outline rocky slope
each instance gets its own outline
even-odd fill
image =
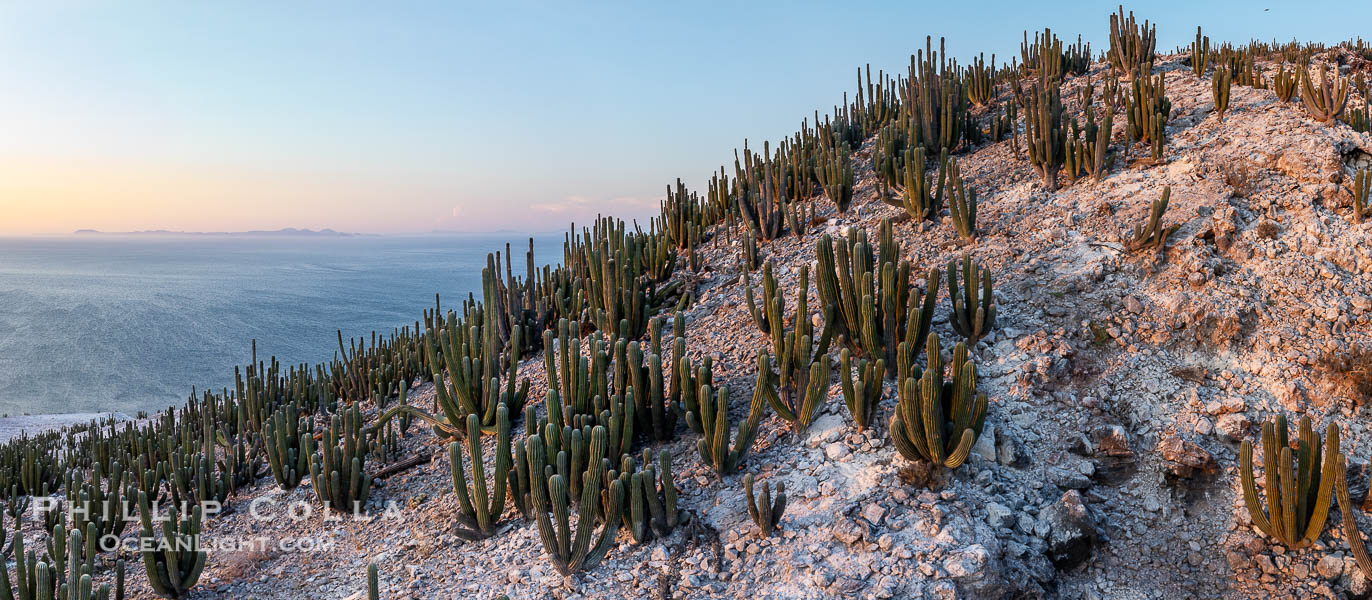
[[[1174,57],[1160,61],[1173,107],[1165,165],[1115,167],[1107,177],[1046,192],[1022,155],[1002,141],[959,157],[962,173],[979,194],[979,238],[961,245],[950,223],[897,223],[900,246],[918,273],[968,253],[993,271],[1000,314],[996,330],[971,350],[991,403],[986,431],[969,462],[929,489],[909,483],[908,465],[889,444],[885,423],[895,402],[890,385],[872,431],[856,433],[846,413],[836,377],[819,422],[800,440],[770,414],[744,469],[762,481],[784,482],[791,500],[778,535],[760,540],[746,514],[739,475],[721,479],[699,461],[692,434],[669,445],[684,507],[694,518],[671,536],[635,547],[624,533],[601,566],[565,581],[543,555],[535,525],[513,517],[493,539],[466,543],[452,534],[454,501],[445,450],[420,426],[404,443],[403,455],[432,453],[432,461],[386,480],[371,496],[372,521],[327,521],[317,512],[296,522],[286,513],[283,495],[266,481],[235,500],[233,513],[208,523],[205,540],[308,538],[328,548],[316,552],[243,549],[216,551],[194,597],[361,598],[369,559],[381,566],[382,597],[559,598],[1010,598],[1367,597],[1372,587],[1348,554],[1337,509],[1316,548],[1290,551],[1254,532],[1244,508],[1237,473],[1238,441],[1256,436],[1258,423],[1277,412],[1340,424],[1358,499],[1365,498],[1372,437],[1360,412],[1357,364],[1339,357],[1372,344],[1372,225],[1350,225],[1346,175],[1372,158],[1372,136],[1317,123],[1270,91],[1234,86],[1230,110],[1221,122],[1213,113],[1209,87]],[[714,355],[718,378],[733,389],[733,418],[742,419],[753,384],[756,351],[766,343],[747,315],[736,260],[740,250],[719,236],[706,248],[706,270],[698,276],[698,302],[685,313],[692,352]],[[802,240],[791,236],[761,246],[785,290],[793,290],[799,266],[812,261],[818,231],[841,235],[852,225],[875,234],[880,220],[900,213],[876,200],[867,146],[859,150],[857,199],[846,215],[821,202],[824,222]],[[1172,189],[1166,220],[1182,226],[1162,253],[1126,253],[1118,242],[1142,221],[1165,185]],[[536,399],[544,396],[542,361],[522,365]],[[941,298],[934,329],[952,347],[946,300]],[[129,575],[135,589],[146,585],[139,568]],[[433,389],[424,387],[414,402],[427,403]],[[305,485],[290,496],[313,499]],[[249,515],[254,500],[265,521]]]

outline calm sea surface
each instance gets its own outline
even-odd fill
[[[445,307],[457,308],[470,291],[480,294],[480,272],[488,253],[513,244],[516,273],[522,273],[529,235],[503,233],[358,237],[98,235],[38,238],[0,238],[0,414],[157,410],[183,401],[193,389],[232,387],[233,367],[249,361],[252,338],[257,340],[260,359],[274,355],[287,364],[330,360],[337,347],[336,330],[355,337],[415,323],[440,293]],[[561,234],[534,235],[537,264],[561,260]]]

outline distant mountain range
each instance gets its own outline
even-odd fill
[[[288,228],[274,230],[255,230],[236,232],[194,232],[163,230],[146,230],[126,232],[106,232],[90,229],[78,229],[73,233],[84,235],[90,234],[109,235],[192,235],[215,236],[289,236],[312,237],[345,237],[367,235],[358,233],[340,232],[327,228],[319,230]]]

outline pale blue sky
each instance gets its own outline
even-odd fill
[[[604,210],[627,218],[650,215],[666,184],[679,177],[698,190],[747,137],[755,143],[788,135],[816,109],[826,113],[854,83],[858,66],[902,70],[928,34],[947,36],[950,53],[964,59],[979,51],[1016,56],[1023,31],[1050,26],[1065,40],[1082,33],[1098,54],[1105,46],[1112,2],[932,2],[567,3],[143,2],[0,3],[0,233],[58,233],[81,227],[116,230],[152,228],[214,230],[296,226],[374,232],[496,228],[555,230]],[[1191,43],[1197,23],[1215,40],[1288,39],[1335,41],[1354,37],[1372,21],[1372,2],[1153,2],[1134,5],[1137,16],[1157,21],[1160,50]]]

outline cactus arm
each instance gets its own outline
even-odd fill
[[[1262,508],[1255,485],[1253,473],[1253,448],[1250,441],[1244,439],[1240,449],[1240,465],[1241,479],[1245,503],[1251,519],[1258,529],[1268,536],[1278,537]]]
[[[1330,423],[1327,429],[1323,464],[1321,470],[1318,491],[1307,528],[1302,539],[1304,544],[1313,543],[1324,529],[1324,525],[1327,519],[1332,498],[1332,489],[1336,479],[1336,473],[1341,457],[1339,446],[1339,430],[1336,424]]]
[[[1369,555],[1362,536],[1357,526],[1356,519],[1356,509],[1351,501],[1346,478],[1346,457],[1340,454],[1335,463],[1335,475],[1338,502],[1343,515],[1346,539],[1360,569],[1364,574],[1372,573],[1372,559]]]
[[[1279,450],[1278,469],[1280,477],[1283,525],[1282,529],[1283,543],[1293,546],[1298,545],[1295,533],[1297,529],[1296,499],[1297,493],[1292,465],[1293,459],[1290,447],[1284,447]]]

